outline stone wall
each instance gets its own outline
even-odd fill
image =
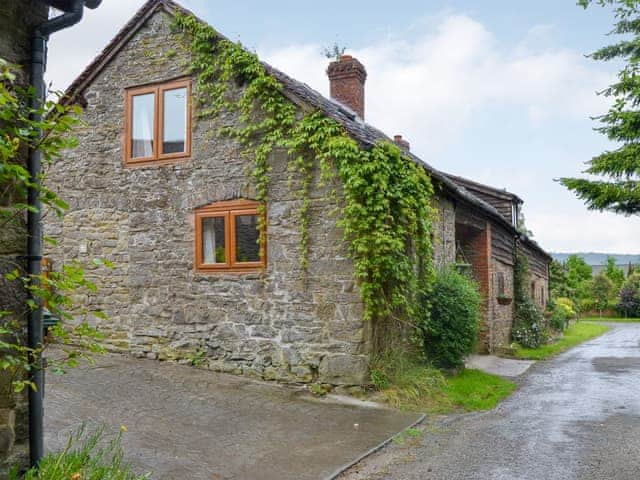
[[[224,125],[238,124],[235,115],[225,114],[213,120],[193,120],[193,153],[188,160],[171,165],[130,168],[123,165],[123,144],[125,88],[184,76],[188,52],[181,39],[170,32],[170,16],[156,12],[83,93],[87,103],[83,125],[75,130],[81,146],[67,153],[49,174],[50,184],[72,207],[62,223],[49,215],[45,233],[59,240],[59,246],[47,251],[55,269],[74,259],[89,265],[93,257],[104,257],[116,263],[115,270],[94,267],[89,273],[98,285],[98,293],[77,298],[80,305],[104,309],[110,320],[98,322],[112,348],[145,357],[188,362],[196,356],[211,369],[286,381],[360,385],[368,376],[369,333],[362,317],[361,297],[353,279],[353,266],[349,258],[325,191],[312,190],[309,272],[302,271],[300,263],[299,199],[295,188],[289,188],[286,154],[272,155],[267,233],[268,265],[264,274],[203,274],[194,272],[194,209],[221,200],[255,197],[255,186],[247,172],[249,165],[238,144],[215,133]]]
[[[529,264],[529,272],[530,274],[528,290],[532,299],[543,309],[546,308],[549,298],[549,259],[535,248],[529,244],[522,242],[518,245],[519,252],[525,256]]]
[[[514,275],[513,266],[502,262],[493,257],[492,262],[492,270],[493,294],[490,299],[491,319],[491,333],[489,345],[489,350],[494,351],[499,348],[508,346],[510,342],[514,316],[514,306],[513,302],[514,290]],[[500,297],[500,277],[502,277],[503,288],[504,293]]]
[[[26,0],[19,2],[12,0],[0,0],[0,57],[20,67],[18,80],[26,86],[28,79],[30,52],[30,40],[33,27],[47,19],[48,8],[34,0]],[[28,420],[26,399],[24,395],[10,396],[10,378],[0,370],[0,392],[8,392],[0,395],[0,479],[6,478],[8,469],[15,465],[25,467],[28,463]],[[26,254],[26,238],[25,223],[22,221],[8,228],[6,225],[0,232],[0,310],[19,312],[23,310],[25,303],[25,293],[18,282],[6,282],[4,274],[22,264],[18,257]],[[0,204],[0,208],[7,205]]]
[[[436,268],[443,268],[456,262],[455,225],[455,208],[453,204],[449,199],[442,197],[437,197],[434,207],[438,213],[434,222],[432,239],[434,255],[434,264]]]

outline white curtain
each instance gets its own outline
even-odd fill
[[[143,142],[143,151],[141,157],[148,157],[153,155],[153,138],[152,130],[153,120],[149,115],[150,111],[144,110],[142,112],[142,138],[146,140]]]
[[[215,253],[216,249],[215,232],[215,219],[207,219],[203,221],[202,229],[203,243],[203,262],[209,264],[216,263],[216,257]]]
[[[133,120],[132,143],[132,156],[135,158],[149,157],[153,155],[154,128],[154,104],[155,94],[146,94],[133,97]]]

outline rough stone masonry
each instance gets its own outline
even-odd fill
[[[299,195],[288,185],[287,156],[283,153],[273,154],[268,206],[268,267],[263,274],[203,274],[194,272],[194,209],[213,202],[238,198],[255,198],[254,186],[239,144],[216,134],[223,125],[238,125],[238,119],[229,113],[212,120],[199,120],[194,112],[191,158],[171,165],[130,168],[123,166],[124,88],[184,77],[189,54],[181,38],[170,31],[171,18],[164,12],[154,14],[85,90],[86,107],[82,126],[75,131],[81,146],[67,153],[48,174],[50,183],[72,206],[62,222],[49,217],[45,233],[59,241],[59,246],[48,251],[54,268],[75,259],[89,266],[96,256],[114,261],[115,269],[95,268],[90,272],[98,287],[97,295],[86,294],[76,299],[81,306],[103,309],[110,318],[99,325],[112,349],[152,358],[187,361],[201,355],[205,366],[217,370],[286,381],[361,385],[368,375],[367,326],[363,323],[361,298],[353,278],[353,268],[327,197],[326,191],[312,190],[309,272],[301,270]]]

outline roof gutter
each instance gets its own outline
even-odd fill
[[[42,121],[42,109],[46,95],[44,77],[46,64],[47,42],[51,34],[74,25],[82,19],[84,6],[97,9],[102,0],[71,0],[63,14],[48,20],[37,26],[32,36],[31,63],[31,83],[34,93],[31,102],[31,120],[38,123]],[[44,380],[43,362],[40,350],[43,344],[42,303],[38,297],[30,294],[31,299],[35,302],[36,308],[30,310],[28,322],[28,345],[35,353],[32,359],[34,366],[30,374],[34,387],[29,389],[29,434],[30,462],[32,467],[37,467],[44,453],[43,436],[43,402]],[[28,189],[28,201],[29,207],[27,221],[28,234],[27,255],[27,273],[35,284],[41,273],[42,243],[41,209],[40,190],[42,153],[38,148],[29,151],[28,168],[33,185]],[[41,129],[37,137],[42,138],[43,133]]]

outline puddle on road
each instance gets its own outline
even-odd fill
[[[596,357],[592,359],[592,363],[597,372],[616,374],[628,372],[634,370],[640,370],[640,357]]]

